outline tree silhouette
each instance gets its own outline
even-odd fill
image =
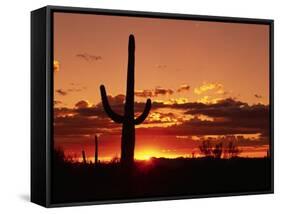
[[[212,150],[213,157],[219,159],[220,159],[222,154],[223,148],[223,144],[221,143],[217,143]]]
[[[199,145],[200,152],[206,157],[212,157],[212,146],[210,142],[210,141],[205,140],[207,141],[203,141],[201,145]]]
[[[237,156],[243,151],[237,147],[233,142],[229,142],[226,147],[224,151],[226,157],[231,158],[239,157]]]
[[[201,145],[199,145],[199,149],[200,151],[205,157],[210,158],[215,158],[220,159],[222,155],[223,149],[223,145],[222,143],[212,144],[210,141],[206,140],[207,141],[203,141]]]

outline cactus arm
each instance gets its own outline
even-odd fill
[[[120,115],[114,112],[111,108],[108,101],[106,91],[104,85],[101,85],[100,88],[101,95],[102,101],[103,106],[105,111],[107,114],[114,122],[119,123],[123,123],[123,116]]]
[[[145,108],[142,114],[134,120],[135,125],[139,125],[140,124],[145,120],[149,113],[151,108],[151,100],[149,99],[147,99],[147,101],[145,105]]]

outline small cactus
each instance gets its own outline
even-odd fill
[[[95,135],[95,165],[98,165],[98,137],[99,136]]]
[[[85,151],[83,149],[82,152],[83,164],[86,164],[86,158]]]
[[[135,71],[134,73],[135,59],[135,40],[133,35],[129,35],[128,56],[127,82],[126,97],[124,109],[124,115],[120,115],[116,113],[112,110],[108,101],[106,91],[104,85],[100,86],[101,97],[104,110],[107,114],[114,122],[123,124],[122,132],[121,147],[121,164],[130,165],[134,162],[135,135],[135,125],[139,125],[145,120],[148,115],[151,108],[151,100],[148,98],[143,112],[140,116],[135,119],[134,116],[134,83],[135,83],[134,79]]]
[[[267,149],[267,153],[266,157],[269,158],[270,158],[270,151],[271,150]]]

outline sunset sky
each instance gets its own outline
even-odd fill
[[[193,152],[200,156],[198,147],[203,140],[208,138],[215,142],[235,142],[242,150],[241,156],[264,157],[269,146],[269,25],[243,24],[199,21],[125,17],[83,14],[54,13],[54,20],[54,135],[55,147],[62,147],[67,155],[80,157],[82,148],[90,160],[94,154],[93,134],[99,134],[100,160],[108,160],[115,156],[120,156],[121,125],[112,122],[103,111],[99,88],[101,84],[105,85],[112,108],[118,112],[122,112],[126,87],[128,38],[130,34],[134,34],[136,42],[135,87],[135,111],[137,116],[143,111],[145,99],[152,98],[152,109],[148,117],[142,125],[136,126],[136,142],[135,159],[146,159],[152,156],[173,158],[181,156],[190,157]]]

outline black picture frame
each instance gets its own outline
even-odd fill
[[[51,6],[47,6],[31,12],[31,201],[45,207],[52,207],[86,205],[112,203],[135,202],[197,198],[244,195],[255,194],[266,194],[274,192],[274,21],[269,19],[257,19],[229,17],[177,14],[118,10],[98,9],[73,7]],[[192,20],[235,23],[243,23],[269,25],[270,29],[270,79],[270,142],[271,164],[271,189],[264,191],[247,192],[220,194],[215,194],[188,196],[145,198],[125,200],[119,200],[93,201],[53,204],[51,200],[51,158],[52,154],[51,147],[53,144],[53,115],[53,71],[53,34],[53,12],[95,14],[115,16],[138,17],[143,17],[163,19]]]

